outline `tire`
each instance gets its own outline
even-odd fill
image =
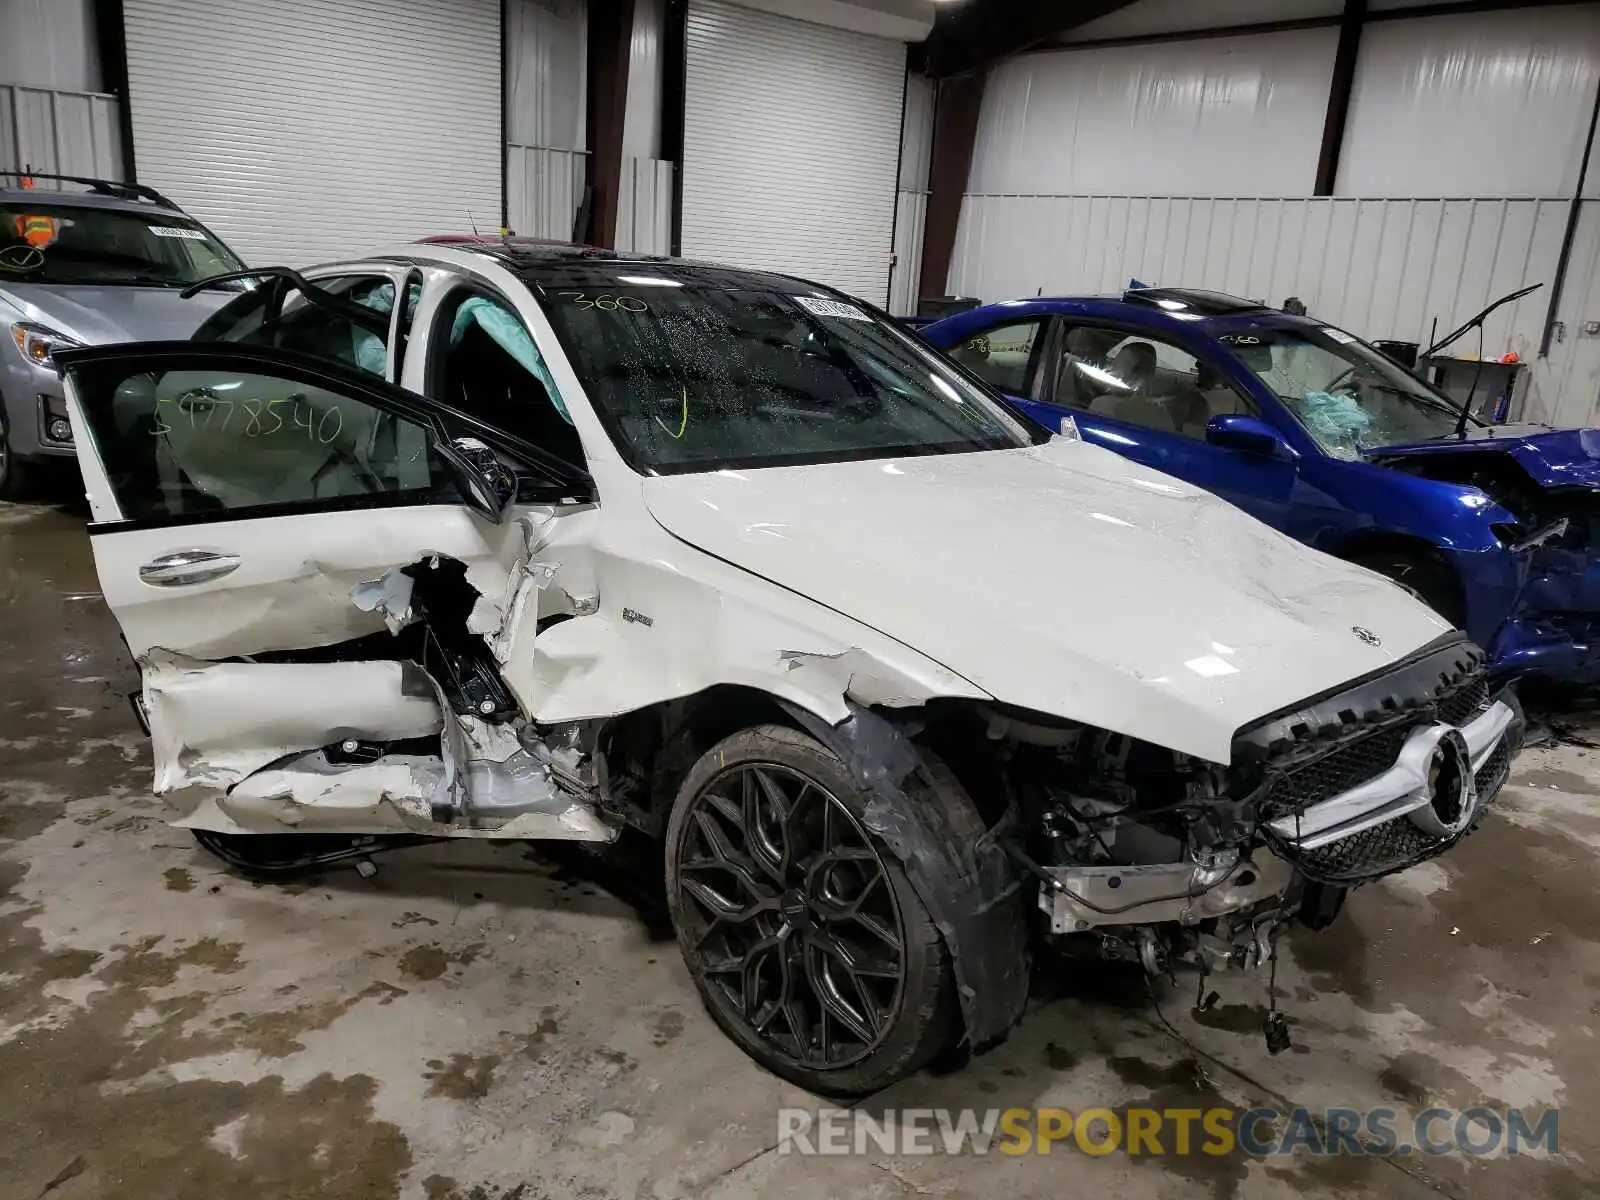
[[[701,757],[686,776],[673,805],[665,842],[668,905],[686,965],[708,1012],[729,1038],[769,1071],[817,1094],[842,1098],[862,1097],[913,1074],[953,1042],[959,1023],[950,960],[939,932],[891,851],[861,823],[867,799],[838,758],[811,737],[784,726],[765,725],[730,735]]]
[[[1355,556],[1352,561],[1389,578],[1459,628],[1464,618],[1458,584],[1452,572],[1443,564],[1423,556],[1399,551],[1384,551]]]

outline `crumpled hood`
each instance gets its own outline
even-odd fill
[[[1539,486],[1546,488],[1578,487],[1600,488],[1600,429],[1577,428],[1559,429],[1544,425],[1520,424],[1472,428],[1462,440],[1455,438],[1374,448],[1367,456],[1379,462],[1389,459],[1444,456],[1463,453],[1504,452],[1516,461]]]
[[[644,499],[655,518],[679,539],[834,609],[917,650],[1006,703],[1107,728],[1218,762],[1228,762],[1233,735],[1242,725],[1389,665],[1450,630],[1448,623],[1387,580],[1304,547],[1208,493],[1085,443],[1056,439],[1044,446],[1006,451],[656,477],[644,481]]]
[[[137,285],[63,285],[8,283],[0,285],[0,299],[19,314],[18,319],[37,322],[90,346],[136,341],[187,339],[204,319],[238,294],[233,292],[210,290],[184,300],[177,288]]]

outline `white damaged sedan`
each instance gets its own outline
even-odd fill
[[[1303,547],[1211,495],[1014,415],[981,383],[874,311],[825,288],[769,274],[506,239],[416,246],[302,273],[270,268],[186,342],[103,347],[61,354],[102,590],[143,676],[137,706],[153,741],[155,791],[205,846],[245,872],[284,874],[419,838],[650,840],[688,968],[713,1018],[750,1056],[821,1094],[860,1095],[907,1075],[948,1046],[993,1044],[1023,1013],[1031,952],[1050,941],[1165,972],[1262,965],[1290,921],[1326,925],[1351,887],[1441,853],[1472,828],[1505,780],[1523,725],[1514,697],[1486,683],[1480,650],[1393,583]]]

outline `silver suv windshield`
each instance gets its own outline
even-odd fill
[[[635,274],[584,287],[540,289],[541,302],[600,417],[636,468],[660,474],[1020,447],[1043,437],[1011,416],[975,382],[895,326],[850,302],[809,292],[708,286],[663,274],[656,281],[642,263]]]
[[[1325,328],[1313,331],[1290,328],[1253,327],[1247,331],[1223,334],[1217,339],[1281,399],[1325,452],[1340,459],[1357,459],[1363,450],[1395,444],[1444,438],[1455,432],[1461,411],[1378,351],[1339,329]]]
[[[242,269],[242,262],[207,229],[182,214],[160,210],[142,213],[122,209],[30,202],[0,202],[0,281],[60,285],[64,284],[186,286],[216,274]]]

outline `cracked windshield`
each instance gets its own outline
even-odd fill
[[[1443,438],[1455,432],[1461,411],[1379,353],[1339,330],[1328,327],[1309,335],[1295,330],[1277,328],[1222,335],[1218,338],[1286,404],[1324,451],[1341,459],[1354,460],[1367,448]]]
[[[959,374],[942,368],[907,337],[856,305],[821,296],[695,286],[665,275],[546,290],[544,308],[612,435],[641,470],[670,473],[1008,448],[1030,444],[1034,435]]]
[[[39,284],[142,284],[154,286],[186,286],[214,275],[241,269],[243,264],[202,227],[168,211],[147,214],[86,206],[0,203],[0,279]]]

